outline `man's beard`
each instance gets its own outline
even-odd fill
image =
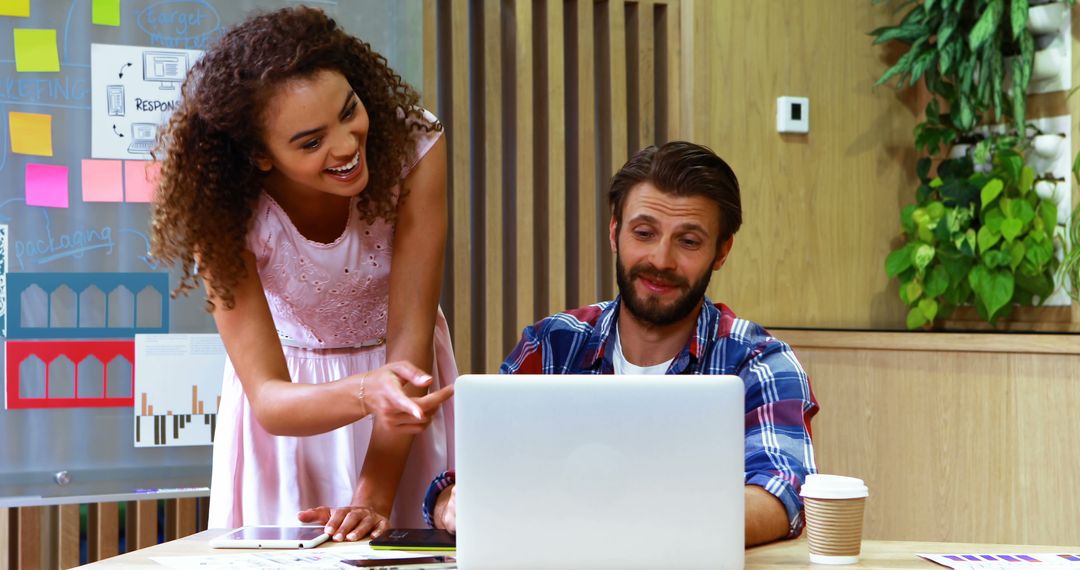
[[[692,313],[703,299],[711,278],[712,270],[708,271],[696,282],[690,285],[686,279],[671,272],[660,271],[650,264],[646,263],[639,264],[627,271],[616,251],[616,280],[624,307],[640,321],[657,326],[665,326],[678,322]],[[653,278],[666,284],[673,285],[686,292],[669,306],[663,306],[657,298],[643,299],[637,297],[632,282],[639,276]]]

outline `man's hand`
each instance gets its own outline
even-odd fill
[[[325,525],[324,531],[335,541],[356,541],[367,537],[376,538],[388,528],[388,517],[371,508],[363,506],[356,506],[334,507],[321,506],[298,512],[298,518],[301,522],[321,524]]]
[[[436,528],[442,528],[452,533],[456,533],[456,484],[452,484],[441,491],[437,499],[432,515]]]

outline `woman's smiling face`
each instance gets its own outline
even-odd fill
[[[305,78],[293,79],[282,84],[270,98],[263,113],[263,144],[266,152],[255,157],[257,166],[270,174],[272,184],[282,191],[314,191],[343,196],[355,196],[366,188],[369,178],[365,150],[370,121],[365,108],[342,73],[325,69]]]

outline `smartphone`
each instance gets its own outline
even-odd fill
[[[445,551],[456,550],[456,539],[454,535],[443,529],[391,529],[381,536],[370,541],[371,548],[384,550]]]
[[[450,569],[457,568],[456,559],[448,556],[429,556],[427,557],[380,559],[344,560],[340,562],[356,567],[387,570],[394,570],[399,569],[406,570]]]
[[[210,540],[209,544],[213,548],[248,548],[271,549],[302,549],[313,548],[326,541],[329,537],[324,531],[324,526],[248,526],[242,527]]]

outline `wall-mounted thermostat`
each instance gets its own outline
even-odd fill
[[[777,100],[777,131],[781,133],[809,133],[809,99],[805,97],[780,96]]]

